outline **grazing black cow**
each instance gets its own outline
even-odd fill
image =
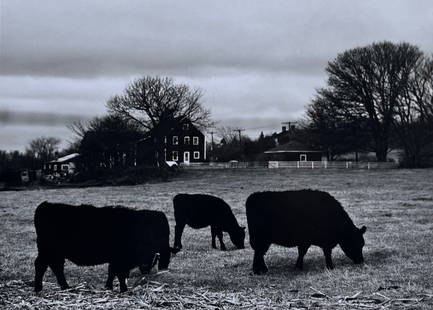
[[[304,256],[311,245],[315,245],[322,248],[325,256],[326,266],[330,269],[334,268],[331,256],[332,249],[338,244],[349,258],[356,264],[363,262],[362,249],[364,245],[363,235],[367,229],[364,225],[360,230],[354,224],[339,202],[327,192],[308,190],[298,191],[266,192],[255,193],[249,196],[246,202],[246,211],[251,245],[254,250],[253,271],[256,274],[266,273],[268,269],[264,261],[264,256],[272,243],[288,247],[293,247],[297,246],[299,255],[295,267],[302,269]]]
[[[159,253],[159,268],[164,269],[168,268],[171,250],[169,243],[169,228],[167,219],[164,213],[158,211],[142,210],[134,210],[119,206],[98,208],[88,205],[75,206],[63,204],[43,202],[36,209],[34,219],[37,237],[38,256],[35,261],[35,280],[34,287],[37,292],[42,290],[42,278],[49,265],[56,277],[61,289],[67,289],[68,285],[63,272],[65,258],[80,266],[88,266],[109,263],[106,287],[112,290],[114,277],[118,276],[121,293],[127,290],[125,280],[129,275],[130,268],[141,267],[142,271],[146,271],[151,268],[157,253]]]
[[[181,249],[182,245],[181,240],[183,231],[186,224],[195,229],[211,226],[212,243],[212,247],[216,248],[215,236],[218,236],[221,250],[227,250],[223,240],[223,231],[228,232],[231,240],[238,249],[244,249],[245,227],[240,227],[229,205],[223,200],[215,196],[200,194],[178,194],[173,198],[174,212],[176,222],[174,248]]]

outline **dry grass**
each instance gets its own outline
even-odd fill
[[[170,182],[137,186],[4,192],[0,194],[0,307],[23,309],[84,308],[88,309],[109,308],[184,308],[188,309],[269,308],[319,309],[324,308],[351,309],[433,309],[433,284],[431,280],[433,272],[433,170],[342,171],[254,170],[226,170],[222,171],[191,171]],[[246,225],[244,203],[248,195],[254,191],[312,188],[328,191],[339,199],[356,224],[368,226],[364,251],[366,263],[362,266],[354,266],[340,249],[335,249],[333,256],[336,267],[333,271],[326,270],[323,255],[319,249],[311,248],[305,257],[305,271],[295,271],[296,250],[272,246],[266,257],[270,272],[264,276],[256,276],[251,274],[252,250],[248,247],[244,250],[236,250],[225,235],[229,251],[223,252],[210,248],[210,229],[194,230],[186,227],[183,239],[184,249],[173,259],[168,273],[157,274],[142,279],[137,271],[132,272],[129,284],[130,292],[123,294],[102,290],[106,274],[106,266],[80,267],[67,263],[65,273],[70,285],[77,287],[67,292],[60,291],[51,272],[46,273],[43,292],[39,295],[34,294],[31,285],[33,278],[33,263],[36,253],[33,213],[37,205],[44,200],[75,204],[88,203],[100,206],[114,204],[166,211],[173,233],[174,223],[171,199],[179,192],[214,194],[226,200],[232,207],[241,224]]]

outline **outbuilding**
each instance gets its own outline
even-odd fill
[[[264,152],[268,161],[299,161],[303,162],[310,161],[321,161],[323,156],[323,151],[312,147],[294,140],[285,143],[277,146],[276,147]]]
[[[59,158],[43,164],[43,173],[46,174],[51,174],[55,173],[64,174],[71,174],[75,173],[77,166],[77,164],[81,155],[77,153],[73,153]]]

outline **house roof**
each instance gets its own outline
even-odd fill
[[[188,124],[191,128],[187,130],[189,131],[192,130],[196,131],[201,134],[203,134],[201,130],[196,127],[191,121],[187,120],[182,121],[178,122],[173,120],[169,121],[158,128],[153,128],[151,129],[146,133],[144,138],[139,140],[139,142],[141,142],[145,141],[151,137],[154,133],[155,132],[163,135],[167,135],[176,130],[181,129],[184,124]]]
[[[68,155],[67,155],[63,157],[61,157],[55,160],[53,160],[49,163],[60,163],[69,161],[81,155],[78,153],[73,153]]]
[[[316,149],[308,145],[296,141],[292,141],[282,144],[276,147],[264,152],[265,153],[267,154],[280,153],[303,152],[315,152],[322,153],[322,151],[318,149]]]

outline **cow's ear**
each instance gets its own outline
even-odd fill
[[[363,235],[365,233],[367,229],[366,226],[362,226],[362,229],[361,227],[360,231]]]

